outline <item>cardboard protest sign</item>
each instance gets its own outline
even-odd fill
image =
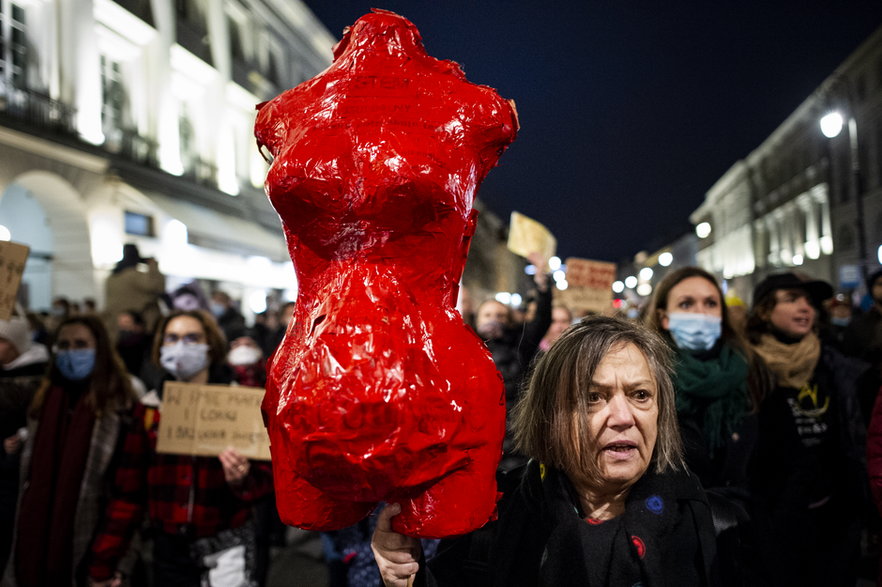
[[[525,258],[535,252],[541,254],[543,259],[549,259],[556,253],[557,240],[546,227],[537,221],[517,212],[512,212],[510,220],[509,236],[507,246],[510,251]]]
[[[602,313],[606,312],[611,308],[612,296],[611,286],[616,277],[616,265],[612,263],[576,258],[567,258],[566,263],[566,277],[568,285],[566,290],[558,292],[560,298],[566,306],[578,315],[588,311]]]
[[[198,456],[216,456],[228,447],[232,447],[244,456],[258,460],[270,460],[268,436],[262,420],[260,406],[264,393],[262,388],[220,385],[207,385],[168,381],[164,386],[157,446],[157,452]]]
[[[7,320],[11,317],[30,247],[22,244],[6,241],[0,241],[0,319]]]

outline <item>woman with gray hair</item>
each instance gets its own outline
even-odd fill
[[[386,586],[423,585],[632,585],[675,584],[681,586],[713,585],[712,570],[715,555],[714,532],[710,508],[698,481],[685,470],[675,410],[670,351],[658,335],[637,324],[614,318],[594,317],[568,329],[535,366],[524,395],[514,411],[514,434],[519,449],[532,460],[500,485],[506,491],[499,505],[499,520],[466,536],[444,541],[434,559],[422,561],[417,539],[392,532],[390,519],[400,511],[396,503],[381,511],[372,546]]]

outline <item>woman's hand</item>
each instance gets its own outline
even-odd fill
[[[391,528],[391,518],[401,512],[401,506],[397,503],[385,506],[379,514],[377,524],[372,538],[371,545],[384,584],[388,587],[407,587],[411,585],[419,567],[418,561],[421,554],[421,546],[419,540],[415,538],[396,533]]]
[[[13,455],[17,453],[21,450],[22,446],[22,440],[20,435],[16,434],[5,439],[4,438],[3,444],[4,450],[7,455]]]
[[[250,461],[232,448],[228,448],[219,454],[219,459],[222,464],[226,482],[231,485],[236,486],[241,484],[250,471]]]

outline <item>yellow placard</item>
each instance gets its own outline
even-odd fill
[[[29,252],[29,246],[7,241],[0,241],[0,319],[7,320],[11,317]]]
[[[578,315],[588,311],[603,313],[611,309],[612,295],[611,286],[616,277],[616,264],[579,258],[566,258],[566,278],[568,286],[566,290],[559,292],[559,297],[568,308]]]
[[[157,445],[157,452],[162,453],[201,456],[216,456],[228,447],[232,447],[245,457],[257,460],[270,460],[269,441],[260,410],[260,406],[264,393],[263,388],[221,385],[207,385],[170,381],[164,385]]]
[[[539,253],[546,261],[555,255],[557,243],[556,239],[546,227],[537,221],[517,212],[512,212],[510,220],[509,234],[507,246],[510,251],[520,256],[527,258],[533,253]]]

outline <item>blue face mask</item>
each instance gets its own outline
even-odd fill
[[[849,325],[851,318],[849,317],[831,317],[830,320],[831,324],[837,326],[841,327],[845,327]]]
[[[668,330],[678,348],[690,351],[706,351],[712,348],[721,335],[721,318],[700,313],[673,312],[668,314],[669,323]]]
[[[94,348],[89,348],[85,349],[79,349],[61,350],[56,353],[56,365],[63,376],[67,379],[73,381],[79,381],[88,377],[94,369],[95,364],[96,352]]]

